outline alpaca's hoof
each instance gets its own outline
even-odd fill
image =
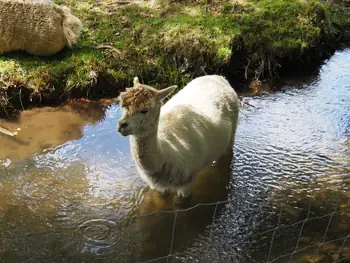
[[[165,199],[169,196],[169,191],[165,190],[167,191],[161,192],[157,192],[157,194],[158,198]]]
[[[187,197],[185,197],[177,195],[178,196],[174,196],[174,201],[175,205],[181,206],[184,207],[189,206],[192,195],[190,195]]]

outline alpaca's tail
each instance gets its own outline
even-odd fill
[[[63,34],[65,39],[67,43],[70,47],[75,43],[76,43],[81,33],[83,26],[83,25],[80,19],[71,14],[68,8],[63,7],[59,7],[61,15],[62,15],[63,19],[62,25],[63,29]]]

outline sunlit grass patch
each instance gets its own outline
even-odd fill
[[[0,87],[3,91],[0,103],[9,102],[15,98],[9,91],[13,87],[21,87],[29,90],[28,94],[54,91],[60,94],[69,94],[74,90],[83,90],[78,96],[90,96],[94,89],[100,89],[99,80],[103,80],[105,85],[110,85],[114,95],[117,89],[121,89],[130,84],[133,77],[137,75],[145,81],[158,86],[166,86],[172,84],[184,85],[190,78],[209,72],[219,73],[233,63],[242,63],[245,73],[240,74],[242,78],[275,78],[283,61],[297,60],[302,63],[306,52],[317,48],[323,42],[337,41],[343,26],[349,19],[333,7],[315,0],[292,0],[288,1],[278,0],[246,0],[234,5],[231,1],[216,1],[208,6],[207,1],[189,2],[184,3],[177,1],[161,8],[152,8],[146,5],[130,5],[117,7],[109,1],[103,1],[99,4],[94,1],[55,0],[56,3],[69,6],[74,14],[84,22],[83,34],[77,44],[71,49],[66,49],[51,58],[42,58],[20,53],[7,54],[0,57]],[[246,55],[245,61],[230,61],[235,54],[244,50]],[[309,58],[314,61],[320,58]]]

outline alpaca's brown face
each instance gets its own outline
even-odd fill
[[[151,133],[157,128],[162,100],[169,95],[175,90],[176,86],[173,86],[159,91],[151,87],[140,84],[136,77],[134,80],[134,87],[126,89],[126,91],[121,93],[119,97],[120,106],[122,107],[123,111],[122,116],[118,122],[117,129],[120,134],[124,136],[135,135],[145,136]]]

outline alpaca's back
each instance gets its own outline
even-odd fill
[[[238,113],[238,109],[239,103],[237,95],[228,82],[224,77],[216,75],[210,75],[197,78],[188,83],[184,88],[171,98],[161,109],[161,115],[172,112],[175,107],[179,105],[189,105],[210,119],[214,122],[220,122],[223,118],[232,120]]]
[[[184,173],[188,172],[192,173],[220,157],[228,148],[232,147],[233,140],[235,135],[239,108],[239,102],[236,93],[229,84],[223,77],[215,75],[196,78],[192,81],[172,98],[162,107],[159,128],[159,135],[161,140],[161,144],[164,151],[173,152],[169,149],[176,149],[174,156],[169,157],[169,162],[179,163],[179,165],[185,169]]]

